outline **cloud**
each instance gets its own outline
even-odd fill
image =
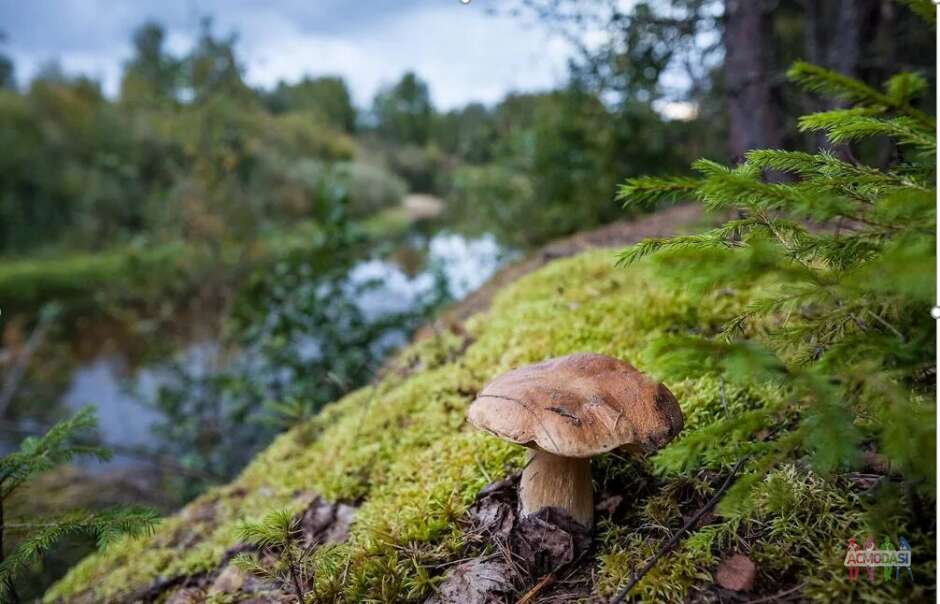
[[[126,0],[63,0],[29,3],[20,9],[11,2],[0,2],[0,18],[9,36],[7,50],[16,62],[21,82],[31,77],[43,62],[57,57],[66,71],[85,73],[101,80],[107,93],[114,94],[118,88],[121,64],[131,56],[130,38],[133,30],[148,18],[162,22],[168,31],[170,49],[183,53],[195,40],[201,15],[213,14],[217,32],[239,32],[239,51],[246,68],[246,78],[252,85],[272,86],[280,80],[295,81],[306,75],[339,74],[347,79],[359,106],[366,106],[379,87],[394,81],[410,68],[429,81],[435,103],[445,110],[471,101],[496,102],[509,91],[551,88],[564,80],[570,47],[541,28],[511,18],[485,15],[487,0],[475,0],[468,6],[454,0],[373,0],[358,3],[345,0],[284,0],[275,3],[258,0],[164,0],[160,3],[137,3]]]

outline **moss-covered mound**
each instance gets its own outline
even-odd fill
[[[47,594],[47,601],[130,601],[144,594],[164,602],[190,577],[215,570],[239,543],[239,525],[276,509],[302,510],[316,494],[328,500],[354,502],[359,507],[347,542],[320,548],[312,558],[318,602],[420,601],[432,594],[452,561],[467,555],[468,547],[460,520],[482,487],[519,469],[525,458],[524,450],[469,428],[464,413],[478,390],[492,377],[523,364],[578,351],[592,351],[625,359],[654,376],[659,374],[650,345],[664,333],[714,333],[752,297],[749,289],[721,290],[704,295],[687,293],[682,284],[661,276],[669,267],[645,262],[625,270],[614,266],[611,251],[599,251],[556,262],[520,280],[500,294],[489,311],[470,320],[464,333],[443,335],[414,345],[400,356],[399,370],[327,407],[317,418],[281,436],[230,485],[211,491],[162,523],[152,537],[125,541],[83,562]],[[930,594],[907,578],[850,581],[842,562],[850,535],[863,539],[873,531],[863,503],[869,483],[851,476],[818,477],[795,459],[772,469],[755,487],[746,504],[707,515],[672,553],[665,555],[632,592],[646,601],[714,600],[723,593],[714,580],[719,563],[735,553],[744,553],[756,564],[757,575],[751,598],[786,592],[788,597],[834,601],[854,599],[908,601]],[[594,595],[611,595],[635,568],[647,562],[712,494],[735,459],[685,459],[697,430],[767,402],[776,392],[741,389],[712,375],[692,375],[667,383],[683,407],[687,426],[680,437],[653,459],[641,463],[609,455],[594,461],[597,499],[620,494],[624,499],[614,514],[600,519],[590,560]],[[933,576],[911,535],[916,582],[930,586]],[[239,601],[238,592],[205,597],[217,601]],[[774,438],[773,428],[756,431],[756,438]],[[754,439],[753,432],[727,438]]]

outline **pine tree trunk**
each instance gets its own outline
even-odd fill
[[[727,108],[729,113],[730,141],[730,152],[735,161],[740,161],[748,150],[759,148],[775,148],[781,145],[781,131],[780,104],[773,91],[771,57],[771,17],[764,0],[726,0],[724,44],[726,54],[724,70]]]
[[[893,9],[889,0],[802,0],[806,15],[805,30],[805,41],[808,61],[826,67],[845,75],[880,85],[881,73],[887,65],[865,65],[865,58],[876,54],[885,59],[886,63],[893,63],[892,25],[889,18]],[[846,105],[827,98],[809,97],[807,112],[825,111]],[[832,148],[823,133],[813,136],[814,148]],[[832,150],[845,159],[849,157],[847,146],[839,146]],[[873,67],[878,74],[876,82],[870,82],[871,71]],[[877,46],[877,53],[871,50]],[[893,73],[890,67],[886,73]]]

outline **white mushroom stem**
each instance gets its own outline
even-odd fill
[[[593,522],[593,490],[590,459],[568,458],[533,449],[530,460],[522,473],[520,487],[520,501],[523,515],[533,514],[546,507],[554,507],[562,509],[584,526],[591,527]]]

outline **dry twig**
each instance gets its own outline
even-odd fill
[[[661,557],[669,553],[678,543],[681,536],[698,523],[704,514],[714,507],[733,482],[735,477],[747,458],[745,457],[737,462],[719,489],[705,505],[697,511],[695,515],[686,522],[638,573],[634,573],[627,585],[611,600],[610,604],[621,604],[630,591],[655,565]]]

